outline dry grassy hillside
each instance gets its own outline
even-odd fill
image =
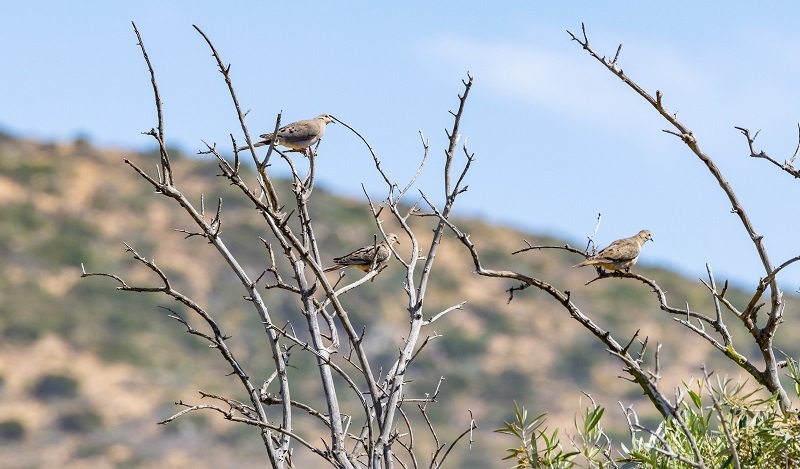
[[[81,262],[88,270],[119,274],[132,284],[153,285],[157,280],[123,250],[126,242],[167,271],[178,288],[218,315],[233,348],[252,376],[262,379],[271,374],[269,352],[257,317],[249,308],[239,284],[206,242],[173,231],[192,228],[183,211],[152,191],[122,160],[127,157],[150,169],[157,163],[153,155],[98,149],[83,141],[61,144],[46,144],[1,136],[0,141],[0,349],[0,464],[12,467],[239,467],[266,463],[257,431],[224,421],[216,414],[195,414],[164,427],[155,424],[178,410],[173,401],[199,402],[198,390],[237,395],[242,393],[218,355],[167,315],[166,307],[181,309],[164,296],[118,292],[112,279],[80,277]],[[531,289],[519,292],[509,304],[505,290],[513,284],[477,277],[464,247],[449,235],[439,254],[426,307],[430,312],[466,300],[465,310],[453,312],[425,333],[441,335],[421,355],[410,375],[409,393],[431,393],[440,376],[446,376],[439,400],[430,411],[444,440],[466,428],[469,408],[480,426],[471,452],[463,444],[449,462],[455,467],[502,467],[503,449],[515,443],[492,432],[511,416],[514,400],[536,412],[549,412],[551,424],[570,428],[584,390],[608,408],[606,420],[617,436],[625,433],[617,402],[633,403],[643,416],[654,417],[638,389],[619,377],[622,366],[546,295]],[[641,284],[611,279],[584,285],[593,275],[592,269],[572,269],[578,257],[558,250],[509,254],[530,243],[558,245],[565,242],[471,220],[457,221],[480,249],[485,266],[525,271],[570,292],[584,312],[619,338],[630,338],[638,329],[653,342],[662,342],[663,384],[665,390],[698,373],[701,362],[723,374],[739,372],[660,310],[652,294]],[[224,200],[224,238],[255,278],[268,261],[259,238],[267,233],[258,216],[217,174],[216,163],[206,158],[175,158],[174,169],[180,189],[198,201],[202,192],[207,201]],[[393,360],[408,324],[400,268],[394,264],[371,283],[353,293],[351,316],[367,329],[367,348],[385,365]],[[311,204],[321,248],[332,257],[363,243],[375,232],[365,201],[341,199],[317,189]],[[660,283],[674,304],[689,302],[694,310],[709,310],[710,302],[699,282],[648,266],[635,269]],[[291,357],[296,395],[313,400],[318,378],[311,356],[298,351]],[[271,290],[264,293],[276,318],[288,321],[297,310],[291,298]],[[419,234],[429,233],[430,219],[413,220]],[[796,343],[796,337],[783,336],[778,346]],[[739,292],[727,296],[738,305],[744,300]]]

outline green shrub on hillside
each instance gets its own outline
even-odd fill
[[[44,401],[59,399],[71,398],[77,396],[79,387],[79,382],[73,377],[60,374],[47,374],[40,377],[34,384],[31,391],[33,396],[38,399]]]
[[[559,439],[561,429],[547,430],[545,414],[529,420],[526,408],[515,405],[515,421],[507,423],[495,432],[513,436],[520,444],[507,450],[509,454],[505,459],[514,459],[514,469],[546,467],[570,468],[581,467],[689,468],[696,467],[730,468],[737,467],[788,468],[800,467],[800,422],[793,416],[783,417],[773,396],[764,400],[756,396],[762,390],[748,391],[745,383],[733,383],[730,379],[718,380],[717,387],[710,387],[708,381],[698,380],[684,385],[682,391],[684,397],[677,416],[665,419],[654,429],[649,429],[637,422],[636,415],[629,415],[631,440],[620,444],[620,454],[614,455],[610,450],[612,441],[600,424],[605,408],[592,404],[575,422],[576,434],[566,435],[573,447],[565,449]]]

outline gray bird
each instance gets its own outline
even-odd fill
[[[399,244],[398,237],[392,233],[386,233],[386,239],[377,245],[371,244],[360,248],[346,255],[332,259],[336,265],[323,270],[326,272],[349,267],[354,267],[367,273],[374,264],[376,269],[380,267],[387,262],[391,254],[390,244]]]
[[[322,114],[312,119],[298,121],[287,125],[279,129],[276,133],[265,134],[259,135],[263,140],[256,143],[252,146],[257,147],[270,145],[274,139],[276,145],[283,146],[307,154],[307,149],[319,141],[325,132],[327,124],[335,122],[333,118],[330,114]],[[250,147],[244,146],[237,149],[241,151]]]
[[[633,237],[620,239],[615,241],[595,255],[573,267],[582,267],[588,265],[592,265],[599,266],[605,269],[617,271],[620,270],[628,271],[637,261],[643,246],[648,240],[652,240],[651,234],[649,230],[642,230]]]

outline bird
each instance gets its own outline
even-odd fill
[[[270,145],[274,139],[275,145],[283,146],[307,154],[309,148],[320,140],[325,132],[327,124],[334,123],[334,117],[328,114],[322,114],[312,119],[298,121],[282,127],[275,133],[264,134],[260,135],[263,140],[253,144],[254,147]],[[250,147],[248,146],[238,147],[236,151],[241,151]]]
[[[386,233],[386,240],[376,245],[374,243],[360,248],[348,254],[333,259],[334,266],[324,269],[324,272],[328,272],[349,267],[354,267],[365,272],[370,271],[373,266],[376,269],[384,265],[388,260],[391,254],[390,244],[399,244],[398,237],[393,233]]]
[[[637,261],[643,246],[648,240],[652,240],[651,232],[648,230],[641,230],[634,236],[617,240],[596,254],[573,267],[582,267],[588,265],[592,265],[615,271],[623,270],[627,273]]]

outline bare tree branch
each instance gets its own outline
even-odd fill
[[[754,158],[760,158],[765,159],[789,174],[795,178],[800,178],[800,169],[794,167],[793,163],[800,151],[800,124],[798,124],[798,144],[793,155],[783,163],[781,163],[771,157],[762,150],[757,152],[754,146],[755,139],[758,137],[758,132],[752,136],[749,130],[743,127],[734,127],[744,135],[747,140],[750,152],[750,156]]]
[[[791,400],[780,383],[772,341],[778,326],[782,321],[785,305],[782,294],[775,277],[775,271],[763,242],[763,236],[757,233],[748,215],[731,186],[715,163],[701,148],[693,132],[678,120],[676,115],[664,108],[662,92],[656,91],[655,99],[617,67],[618,53],[613,62],[600,56],[590,47],[585,25],[582,25],[583,39],[568,31],[568,35],[593,57],[649,103],[675,130],[664,129],[665,132],[679,137],[705,165],[728,198],[732,206],[731,212],[738,216],[745,230],[752,241],[766,274],[764,278],[766,282],[760,283],[751,301],[742,313],[744,318],[753,321],[749,329],[761,352],[765,363],[765,369],[759,381],[769,390],[778,394],[781,408],[784,413],[793,413]],[[770,307],[766,325],[759,330],[752,319],[758,311],[758,301],[768,287],[770,291]],[[753,139],[745,129],[739,128],[747,138],[753,154],[752,143]]]
[[[237,97],[234,90],[230,76],[230,65],[225,65],[213,44],[206,34],[196,25],[193,25],[194,29],[203,37],[211,50],[216,62],[217,66],[227,85],[247,144],[250,147],[253,160],[257,168],[261,168],[245,121],[245,115],[242,111]],[[278,196],[270,179],[264,171],[259,171],[261,178],[260,182],[268,196],[270,203],[270,207],[274,210],[279,210]],[[280,115],[276,124],[280,124]]]

